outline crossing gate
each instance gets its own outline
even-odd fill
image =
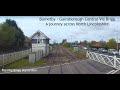
[[[93,52],[87,51],[86,56],[87,57],[92,60],[94,60],[101,63],[105,64],[112,67],[116,69],[120,69],[120,58],[118,58],[115,56],[110,56],[106,55]]]

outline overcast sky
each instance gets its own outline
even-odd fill
[[[38,30],[39,30],[45,34],[51,39],[51,44],[55,39],[57,42],[61,42],[63,39],[67,39],[67,41],[81,41],[85,40],[89,41],[93,40],[98,41],[102,39],[102,40],[107,41],[111,38],[117,38],[117,33],[120,39],[120,16],[110,16],[107,18],[115,18],[115,21],[110,21],[113,19],[109,19],[108,21],[76,21],[62,21],[58,20],[60,17],[63,18],[84,18],[85,20],[85,17],[88,18],[106,17],[108,16],[95,16],[97,17],[87,16],[56,16],[57,17],[53,16],[46,17],[40,16],[0,16],[0,23],[4,22],[7,19],[11,19],[16,21],[18,25],[22,30],[26,36],[30,37],[32,35]],[[78,26],[57,26],[59,25],[52,26],[48,26],[45,24],[50,22],[51,23],[74,23],[78,22],[81,23],[86,22],[91,23],[102,22],[109,23],[109,26],[82,26],[84,25]],[[52,18],[56,19],[56,21],[49,21],[44,18]],[[115,30],[119,31],[118,32],[118,33],[114,31]],[[41,18],[43,19],[40,19]]]

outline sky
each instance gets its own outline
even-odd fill
[[[117,34],[119,39],[120,39],[120,16],[0,16],[0,23],[5,22],[6,18],[7,19],[15,20],[16,21],[18,25],[24,33],[25,35],[29,37],[33,35],[36,31],[40,30],[42,32],[51,39],[50,42],[53,43],[55,41],[59,43],[62,42],[63,39],[67,39],[68,42],[78,41],[78,42],[86,40],[89,41],[95,40],[93,41],[98,41],[102,40],[107,41],[112,38],[115,38],[117,40]],[[89,25],[89,23],[107,23],[110,25],[105,25],[99,26],[101,25],[93,26],[93,25],[87,26],[87,22],[88,24]],[[86,25],[76,25],[76,23],[86,23]],[[47,22],[48,24],[49,25],[46,25]],[[50,25],[53,25],[51,26],[47,26]],[[117,41],[119,42],[120,42],[120,40]],[[49,24],[50,22],[52,24]],[[64,24],[67,23],[67,25]],[[61,25],[62,23],[62,27]],[[102,18],[104,19],[101,19]]]

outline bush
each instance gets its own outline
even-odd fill
[[[69,48],[71,44],[69,43],[64,43],[63,46]]]
[[[78,51],[74,52],[77,58],[80,59],[86,59],[87,57],[86,56],[86,52],[85,52]]]

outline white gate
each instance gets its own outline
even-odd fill
[[[87,51],[86,56],[87,57],[92,60],[94,60],[107,65],[113,67],[117,69],[120,69],[120,58],[118,58],[115,56],[110,56],[106,55],[93,52],[91,52]]]

